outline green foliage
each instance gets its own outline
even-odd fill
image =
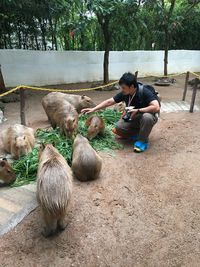
[[[46,0],[42,1],[36,0],[11,0],[7,1],[3,0],[0,3],[0,48],[8,48],[31,49],[44,50],[48,49],[57,50],[101,50],[105,49],[105,40],[109,45],[109,50],[125,50],[152,49],[151,46],[155,42],[155,49],[163,49],[166,43],[165,36],[165,29],[170,37],[169,48],[199,49],[200,31],[200,22],[199,18],[200,12],[199,1],[177,0],[176,1],[156,0],[141,1],[131,0],[86,0],[82,1],[78,0]],[[109,35],[105,38],[106,29]],[[175,5],[171,8],[173,1]]]
[[[114,149],[119,149],[123,147],[116,141],[112,132],[113,125],[118,121],[120,117],[120,113],[108,109],[98,113],[104,120],[106,124],[105,132],[102,136],[98,136],[89,142],[96,151],[111,151]],[[14,161],[13,167],[17,175],[17,181],[11,186],[20,186],[31,182],[35,180],[38,166],[38,152],[39,148],[35,147],[32,152],[27,155],[22,157],[18,160]],[[37,136],[39,143],[53,143],[58,150],[71,166],[72,147],[73,141],[70,139],[63,136],[59,133],[59,129],[48,129],[44,130],[40,128],[37,132]],[[87,132],[87,127],[86,129],[85,122],[88,116],[81,116],[79,120],[79,131],[82,135],[86,136]]]

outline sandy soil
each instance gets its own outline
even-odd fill
[[[11,232],[0,238],[0,266],[28,266],[32,267],[49,266],[84,266],[88,267],[105,266],[129,267],[138,266],[200,266],[200,176],[199,172],[200,160],[200,141],[199,137],[200,127],[199,113],[190,114],[182,112],[162,115],[160,120],[153,130],[150,141],[151,145],[149,150],[142,154],[133,154],[131,143],[125,143],[125,148],[120,151],[116,151],[114,156],[109,154],[101,153],[103,157],[103,171],[100,179],[90,183],[81,183],[75,180],[74,182],[73,203],[68,215],[69,224],[66,230],[57,236],[45,240],[41,235],[42,223],[39,208],[31,214]],[[36,96],[29,96],[28,112],[28,123],[35,127],[48,125],[45,115],[40,105],[41,94]],[[164,101],[173,100],[181,100],[183,80],[179,80],[177,85],[160,89]],[[17,121],[18,115],[18,103],[7,105],[6,114],[8,119],[7,124]],[[89,94],[98,102],[114,94],[114,92],[93,92]]]

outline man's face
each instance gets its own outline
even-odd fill
[[[133,85],[131,86],[130,87],[124,84],[122,84],[121,87],[122,92],[124,95],[128,95],[132,93],[134,89],[135,89]]]

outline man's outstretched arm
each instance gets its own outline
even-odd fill
[[[81,113],[84,114],[88,114],[92,112],[99,111],[97,110],[103,109],[105,108],[113,105],[116,104],[115,100],[113,98],[109,98],[111,99],[108,99],[102,102],[95,107],[93,108],[86,108],[81,110]]]

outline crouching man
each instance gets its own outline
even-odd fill
[[[116,95],[112,98],[106,100],[101,103],[93,108],[87,108],[82,110],[82,113],[87,114],[113,105],[122,101],[126,102],[126,109],[127,111],[117,123],[115,128],[112,130],[115,134],[123,138],[131,138],[134,142],[134,152],[143,152],[148,148],[149,144],[149,136],[153,127],[158,120],[158,114],[160,110],[160,104],[159,99],[153,87],[148,85],[144,85],[140,83],[138,83],[135,77],[132,73],[126,73],[119,79],[119,84],[121,87],[121,92]]]

